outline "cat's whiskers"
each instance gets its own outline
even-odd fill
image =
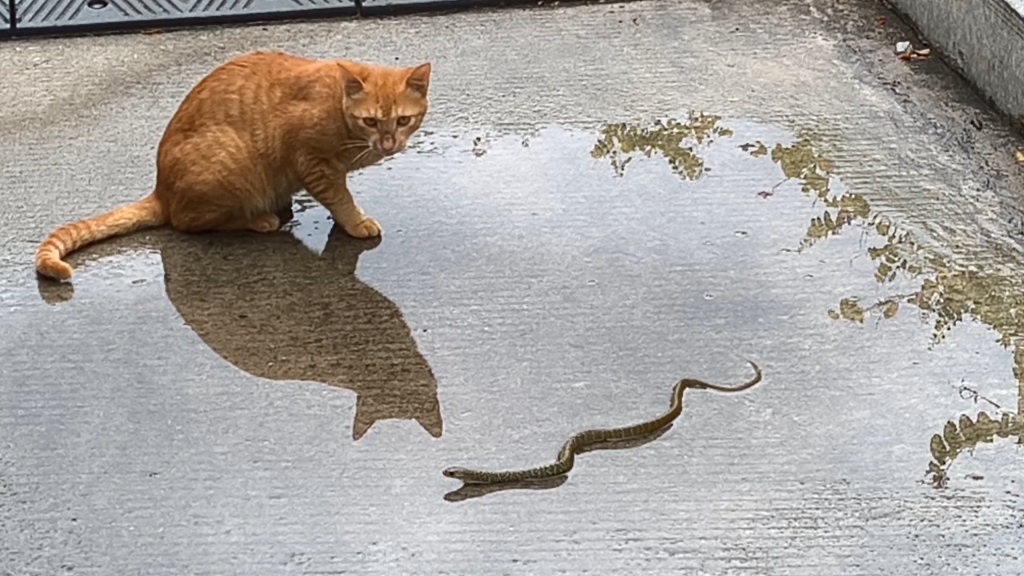
[[[365,147],[369,147],[370,143],[367,141],[349,141],[341,143],[343,144],[338,147],[339,151],[355,148]]]
[[[373,148],[369,147],[365,150],[364,150],[359,154],[352,160],[351,164],[357,164],[362,157],[367,154],[375,151]]]

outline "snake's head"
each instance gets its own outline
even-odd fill
[[[469,470],[465,468],[459,467],[451,467],[442,471],[443,475],[450,478],[461,479]]]

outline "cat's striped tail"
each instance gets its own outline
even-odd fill
[[[52,233],[44,240],[36,251],[35,264],[37,272],[43,276],[62,281],[71,280],[72,268],[62,259],[65,255],[79,248],[101,240],[164,224],[165,220],[161,205],[154,195],[150,194],[146,198],[96,217],[63,226]]]

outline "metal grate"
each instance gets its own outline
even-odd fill
[[[0,35],[5,35],[9,32],[11,19],[10,14],[11,5],[8,0],[0,0]]]
[[[395,13],[418,12],[433,10],[443,10],[455,8],[464,8],[510,4],[530,3],[525,0],[360,0],[360,13],[371,15],[381,13]]]
[[[355,0],[13,0],[15,22],[13,27],[16,31],[65,30],[71,28],[139,28],[161,26],[195,24],[199,21],[239,21],[332,14],[339,15],[356,15]]]

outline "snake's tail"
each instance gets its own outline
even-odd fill
[[[746,382],[740,385],[731,387],[712,384],[702,381],[698,381],[701,388],[719,391],[722,392],[738,392],[752,387],[761,381],[762,377],[762,372],[759,366],[754,362],[750,360],[746,360],[754,370],[755,374],[753,378]]]

